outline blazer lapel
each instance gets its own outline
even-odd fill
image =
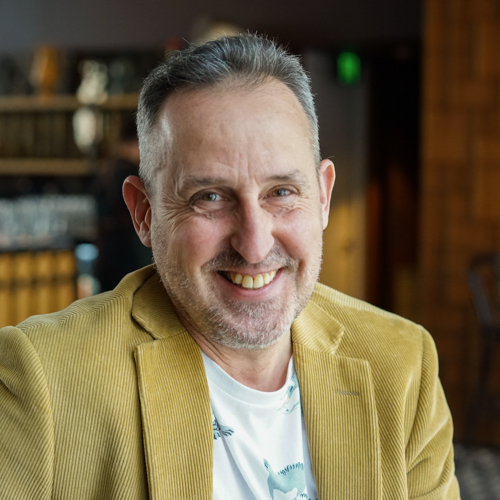
[[[382,499],[380,448],[378,422],[369,363],[363,360],[337,356],[336,351],[343,334],[343,327],[331,316],[321,308],[311,302],[295,322],[292,328],[294,355],[299,383],[313,469],[319,498],[323,500],[343,498]]]
[[[156,500],[169,498],[182,499],[212,499],[213,449],[213,434],[208,385],[199,347],[183,327],[176,316],[168,298],[157,278],[153,275],[152,282],[147,282],[138,293],[134,301],[133,314],[136,320],[154,336],[156,340],[137,346],[135,353],[141,408],[143,434],[150,498]]]

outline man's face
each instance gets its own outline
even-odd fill
[[[272,81],[254,89],[215,89],[182,92],[168,98],[161,111],[158,126],[167,152],[168,164],[160,168],[151,205],[151,240],[155,262],[165,287],[184,325],[190,330],[195,330],[210,341],[233,348],[261,348],[274,344],[289,330],[292,322],[305,306],[311,295],[319,274],[322,250],[322,231],[326,225],[333,177],[333,165],[327,160],[322,162],[318,180],[307,118],[294,94],[281,83]]]

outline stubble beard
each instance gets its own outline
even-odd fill
[[[193,328],[210,341],[232,349],[264,349],[276,343],[285,335],[290,333],[291,324],[305,307],[311,296],[319,276],[322,251],[321,244],[313,250],[316,255],[311,259],[307,268],[300,270],[300,263],[278,248],[273,248],[266,258],[257,266],[250,265],[235,251],[231,249],[222,252],[202,268],[204,278],[201,290],[198,282],[186,273],[166,255],[166,246],[160,241],[156,241],[153,250],[155,264],[164,286],[181,320],[188,329]],[[279,268],[293,280],[294,290],[291,295],[282,295],[267,301],[251,303],[229,299],[221,300],[217,292],[217,285],[212,273],[229,267],[260,268]]]

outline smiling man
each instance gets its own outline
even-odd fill
[[[153,246],[156,266],[181,321],[205,353],[216,360],[228,373],[240,372],[243,384],[263,390],[275,390],[282,386],[292,351],[290,326],[309,300],[318,278],[321,259],[322,231],[326,226],[334,177],[333,163],[326,159],[316,166],[309,122],[296,96],[281,81],[254,81],[246,75],[247,80],[223,80],[198,90],[182,89],[169,97],[160,108],[155,124],[161,149],[166,152],[166,168],[158,169],[153,187],[147,189],[138,178],[129,178],[124,185],[124,195],[143,243]],[[141,109],[140,119],[148,111]]]
[[[437,375],[437,357],[432,339],[421,327],[317,283],[335,173],[331,160],[320,161],[317,120],[308,80],[298,60],[264,38],[245,35],[218,40],[176,53],[146,79],[139,101],[138,126],[141,154],[140,177],[128,177],[123,194],[141,242],[152,247],[155,265],[126,276],[114,291],[78,302],[58,314],[34,318],[0,332],[0,498],[205,499],[372,499],[393,498],[458,499],[459,495],[453,467],[452,420]]]

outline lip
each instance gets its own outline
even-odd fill
[[[223,291],[223,293],[227,293],[236,299],[247,300],[251,299],[256,300],[261,300],[269,297],[269,295],[273,294],[275,289],[280,285],[282,276],[282,270],[280,267],[275,277],[271,282],[258,289],[247,289],[234,284],[226,279],[217,272],[212,273],[217,281],[217,287]],[[267,271],[261,272],[260,271],[253,274],[245,273],[254,276],[258,274],[263,274]],[[238,272],[244,274],[240,271],[231,271],[234,272]]]

